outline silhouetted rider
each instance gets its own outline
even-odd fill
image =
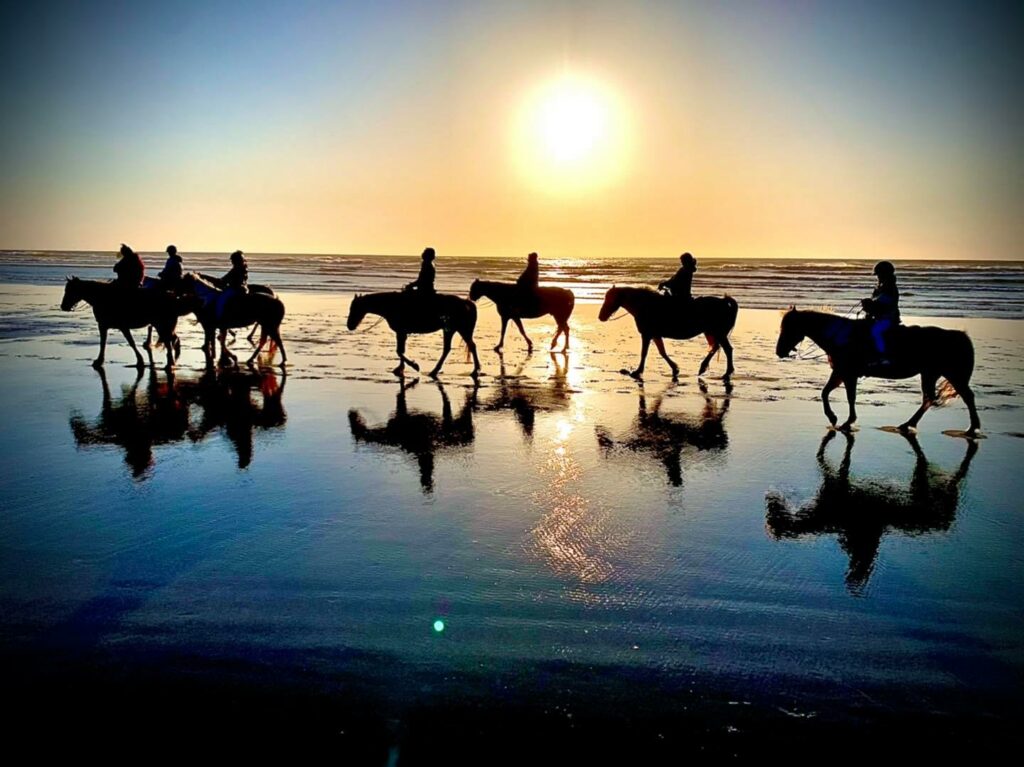
[[[158,275],[165,289],[169,291],[173,291],[177,289],[183,276],[183,262],[182,257],[178,254],[176,246],[172,245],[167,245],[166,252],[168,257],[163,269]]]
[[[130,247],[122,243],[119,252],[119,259],[115,264],[112,270],[116,273],[115,284],[121,287],[130,288],[137,288],[142,284],[145,269],[143,261]]]
[[[697,268],[696,259],[687,251],[680,256],[681,266],[671,278],[660,283],[659,289],[667,292],[676,300],[687,302],[692,298],[691,289],[693,274]]]
[[[894,265],[888,261],[881,261],[875,265],[873,272],[879,280],[870,298],[861,301],[864,312],[872,322],[871,333],[880,356],[884,357],[887,351],[887,336],[891,329],[900,324],[899,299],[899,291],[897,286]]]
[[[225,291],[232,290],[241,293],[247,292],[248,270],[247,263],[241,250],[236,250],[231,254],[230,259],[232,266],[228,273],[225,274],[221,281]]]
[[[534,309],[536,304],[539,286],[539,258],[537,252],[531,252],[528,256],[527,266],[517,279],[516,283],[521,295],[521,302],[525,310]]]
[[[420,270],[416,280],[406,285],[404,291],[414,291],[421,295],[433,295],[436,293],[434,285],[436,274],[433,262],[435,259],[435,252],[432,247],[428,247],[423,252],[421,258],[422,260]]]

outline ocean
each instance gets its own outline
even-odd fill
[[[840,313],[850,313],[874,288],[873,260],[780,259],[700,259],[693,286],[695,294],[730,294],[742,308],[779,309],[795,304],[801,308],[828,307]],[[912,316],[1024,319],[1024,261],[896,261],[903,313]],[[419,256],[379,255],[269,254],[247,254],[252,281],[272,285],[276,290],[319,291],[345,293],[393,290],[416,278]],[[599,302],[611,285],[655,285],[673,274],[679,263],[676,258],[551,259],[541,257],[541,283],[572,289],[580,302]],[[116,256],[111,252],[47,251],[0,251],[0,283],[58,284],[70,271],[84,278],[109,278]],[[438,290],[466,294],[473,279],[513,280],[525,265],[525,258],[473,257],[444,257],[442,253],[436,262]],[[184,253],[185,269],[220,274],[229,268],[227,253]],[[164,264],[163,253],[143,253],[150,274],[157,274]]]

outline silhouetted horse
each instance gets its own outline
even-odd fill
[[[850,480],[850,465],[854,435],[845,432],[846,446],[838,470],[826,460],[825,448],[837,433],[830,430],[821,442],[816,458],[822,474],[822,481],[813,499],[794,510],[781,494],[771,491],[766,494],[766,519],[768,532],[777,540],[836,534],[840,546],[850,559],[845,581],[852,592],[859,593],[864,589],[873,571],[882,538],[888,533],[897,532],[911,536],[948,531],[954,522],[959,500],[959,487],[978,448],[977,441],[970,441],[963,459],[957,470],[951,474],[937,469],[929,464],[913,434],[904,434],[916,457],[913,473],[907,489],[894,490],[890,484],[868,480]]]
[[[121,331],[136,356],[136,365],[141,368],[146,364],[130,330],[152,325],[157,328],[159,339],[167,348],[167,367],[171,368],[180,349],[180,343],[175,332],[178,317],[191,311],[193,307],[186,301],[157,290],[128,289],[105,281],[84,280],[71,276],[66,279],[65,289],[61,305],[61,310],[70,311],[83,300],[92,307],[100,335],[100,353],[92,365],[97,368],[104,364],[108,330],[112,328]]]
[[[77,412],[71,415],[70,424],[77,446],[114,445],[121,447],[134,478],[145,479],[154,461],[153,447],[188,440],[199,442],[218,429],[223,429],[237,451],[239,467],[246,468],[253,458],[253,428],[269,429],[283,426],[286,420],[282,402],[284,379],[280,384],[272,373],[237,370],[218,371],[211,366],[200,378],[179,378],[169,373],[163,380],[152,370],[145,390],[138,390],[144,374],[142,370],[131,385],[122,388],[121,396],[116,400],[112,397],[103,368],[97,368],[102,385],[102,406],[99,416],[90,422]],[[255,390],[261,394],[260,404],[255,404],[251,395]],[[192,419],[197,412],[200,416],[197,424]]]
[[[944,377],[969,408],[971,425],[966,435],[974,436],[980,428],[980,420],[975,405],[974,395],[969,385],[974,365],[974,349],[971,341],[965,332],[932,327],[907,326],[892,329],[890,339],[892,364],[884,366],[871,365],[877,354],[870,332],[870,321],[848,319],[828,313],[812,311],[799,311],[791,307],[783,317],[776,352],[779,357],[787,357],[806,336],[828,354],[832,372],[821,393],[824,411],[833,427],[838,420],[829,403],[829,394],[841,384],[845,385],[849,407],[849,419],[838,428],[848,431],[857,419],[855,404],[858,378],[864,376],[899,379],[920,375],[923,403],[910,419],[898,427],[904,431],[915,427],[923,415],[936,401],[935,387],[940,376]]]
[[[436,414],[420,411],[409,411],[406,400],[406,391],[416,385],[417,381],[408,384],[402,383],[397,394],[395,409],[384,426],[368,427],[362,415],[355,409],[349,410],[349,422],[353,439],[357,442],[396,448],[414,456],[419,467],[421,487],[424,493],[432,493],[434,488],[434,476],[435,454],[440,451],[453,449],[470,445],[474,441],[473,412],[475,405],[475,388],[467,397],[458,415],[454,415],[448,396],[441,382],[435,382],[442,397],[442,412],[439,418]]]
[[[499,377],[495,381],[494,393],[478,406],[481,412],[511,411],[528,441],[532,438],[537,412],[551,412],[568,408],[572,391],[566,380],[568,363],[566,356],[560,353],[549,352],[556,370],[545,384],[521,376],[526,361],[522,362],[511,376],[507,374],[504,358],[501,358]]]
[[[477,279],[473,281],[470,290],[470,299],[476,301],[483,296],[494,302],[502,322],[500,340],[494,350],[500,353],[503,346],[508,322],[512,319],[527,343],[529,352],[533,349],[532,341],[527,335],[521,322],[522,318],[536,318],[550,314],[556,322],[557,329],[549,348],[553,350],[560,335],[564,335],[564,344],[563,351],[567,351],[569,344],[569,329],[568,320],[574,308],[575,297],[571,290],[555,287],[541,287],[536,290],[534,301],[524,303],[523,292],[515,283],[485,281]]]
[[[653,455],[665,466],[670,484],[677,487],[682,485],[682,453],[688,446],[699,452],[708,451],[715,452],[725,450],[728,444],[728,438],[723,422],[731,401],[727,396],[721,404],[709,395],[707,387],[702,381],[699,388],[705,397],[705,406],[699,416],[665,415],[660,412],[664,397],[676,387],[674,383],[655,399],[653,407],[648,409],[646,395],[640,389],[638,414],[626,439],[615,440],[608,429],[602,426],[595,427],[598,443],[606,454],[616,448]],[[726,382],[726,394],[731,393],[731,385]]]
[[[275,296],[259,293],[235,293],[220,307],[222,292],[196,274],[187,274],[182,279],[185,288],[193,293],[200,301],[195,313],[204,330],[204,348],[208,361],[212,361],[216,353],[215,332],[220,331],[221,363],[233,361],[236,357],[226,349],[226,335],[228,328],[247,327],[257,322],[261,330],[260,340],[247,362],[250,366],[259,355],[268,338],[272,341],[271,355],[275,344],[281,351],[281,367],[286,365],[287,357],[280,330],[285,311],[283,303]]]
[[[452,339],[456,332],[463,338],[472,356],[474,366],[471,375],[475,378],[479,375],[480,365],[473,336],[477,318],[477,308],[473,302],[458,296],[447,294],[419,295],[410,291],[373,293],[365,295],[356,295],[351,304],[347,324],[348,330],[355,330],[367,314],[375,314],[382,317],[396,334],[397,354],[401,363],[392,371],[397,375],[402,375],[406,364],[418,371],[419,365],[405,356],[405,347],[408,334],[443,332],[443,352],[429,375],[435,378],[439,373],[445,360],[450,353]]]
[[[647,288],[612,287],[607,292],[599,314],[600,321],[606,321],[621,307],[634,316],[635,323],[642,340],[640,364],[633,372],[623,368],[621,372],[637,379],[642,377],[651,340],[671,368],[673,377],[677,376],[679,368],[666,352],[663,339],[688,339],[704,333],[710,348],[701,365],[697,375],[704,375],[712,358],[720,348],[725,351],[727,361],[726,378],[734,372],[731,342],[728,337],[735,324],[738,308],[736,301],[728,296],[722,298],[706,296],[692,299],[684,306],[678,301]]]

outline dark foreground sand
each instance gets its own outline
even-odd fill
[[[96,342],[88,314],[60,314],[54,289],[2,285],[0,456],[0,648],[11,715],[5,729],[16,741],[85,744],[116,751],[132,740],[176,746],[210,735],[233,747],[327,745],[364,763],[487,762],[496,754],[544,763],[562,756],[733,756],[940,755],[1002,752],[1020,742],[1022,648],[1022,331],[1020,322],[943,320],[941,325],[969,328],[978,350],[977,388],[986,439],[973,443],[943,435],[968,423],[960,402],[926,415],[915,441],[881,431],[916,408],[915,383],[868,382],[861,388],[861,429],[851,438],[827,432],[817,396],[828,369],[822,361],[777,361],[773,354],[778,315],[744,310],[735,334],[738,373],[732,385],[692,377],[704,348],[696,341],[669,345],[687,375],[674,384],[655,355],[643,386],[617,373],[636,358],[631,320],[600,324],[593,305],[579,306],[569,355],[545,354],[551,323],[527,323],[539,349],[530,357],[512,335],[504,358],[481,351],[486,377],[474,388],[462,352],[454,351],[441,382],[392,377],[392,338],[384,325],[354,335],[343,328],[348,298],[286,294],[290,371],[204,373],[196,328],[183,323],[186,352],[176,376],[124,368],[132,354],[115,340],[104,377],[89,368]],[[482,351],[496,338],[495,310],[483,303],[478,337]],[[413,342],[411,356],[429,364],[441,345],[436,336]]]

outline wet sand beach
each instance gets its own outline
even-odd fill
[[[9,699],[19,702],[12,732],[188,739],[199,734],[278,740],[297,733],[369,762],[473,761],[483,748],[543,761],[560,753],[607,755],[616,748],[668,756],[748,756],[841,744],[842,753],[998,753],[1019,737],[1023,651],[1024,329],[1021,319],[904,318],[969,331],[976,348],[975,384],[985,439],[971,442],[942,433],[967,428],[967,411],[958,399],[925,415],[915,438],[881,430],[904,421],[919,404],[917,380],[861,382],[859,430],[848,436],[827,430],[818,395],[829,371],[824,359],[777,360],[778,311],[741,308],[733,339],[738,374],[724,383],[722,358],[698,381],[703,341],[667,343],[683,373],[675,382],[653,348],[643,384],[618,372],[636,364],[639,344],[631,318],[600,323],[596,303],[577,304],[569,353],[549,355],[552,320],[526,321],[535,352],[510,327],[504,357],[493,353],[499,324],[493,305],[481,300],[477,334],[484,375],[475,386],[458,342],[438,382],[421,375],[394,376],[394,338],[384,324],[350,333],[344,326],[351,294],[284,292],[289,369],[207,371],[199,350],[200,330],[185,319],[179,327],[185,349],[176,373],[128,368],[132,352],[112,335],[104,373],[90,368],[98,340],[90,312],[60,313],[57,286],[2,283],[0,289],[0,357],[4,382],[0,434],[5,469],[0,480],[0,632]],[[440,352],[440,335],[412,338],[408,355],[426,367]],[[837,390],[833,407],[845,417],[845,398]]]

